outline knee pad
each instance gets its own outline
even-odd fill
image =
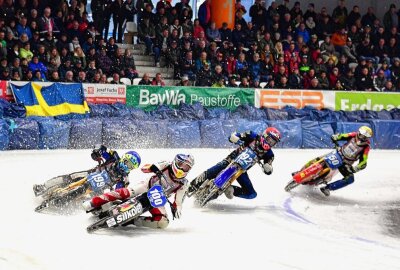
[[[257,197],[257,192],[254,192],[248,195],[248,199],[253,199]]]

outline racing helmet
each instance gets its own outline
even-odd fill
[[[194,165],[194,159],[192,155],[181,154],[177,154],[174,159],[171,165],[174,176],[178,179],[184,178]]]
[[[261,134],[260,141],[260,145],[262,149],[266,151],[273,147],[280,141],[281,137],[279,130],[274,127],[269,127]]]
[[[361,126],[358,131],[357,134],[357,139],[360,141],[365,142],[369,140],[373,136],[373,132],[371,128],[367,126]]]
[[[141,162],[141,158],[139,154],[137,152],[133,151],[128,151],[121,157],[118,163],[118,167],[123,170],[126,174],[129,174],[131,170],[138,168]]]

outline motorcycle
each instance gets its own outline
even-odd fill
[[[333,151],[323,156],[315,162],[305,168],[294,174],[292,179],[285,187],[285,191],[288,192],[296,187],[301,184],[304,185],[317,186],[323,183],[327,183],[337,174],[338,170],[343,164],[343,159],[338,151],[339,149],[338,144],[336,144],[336,149]]]
[[[72,174],[60,176],[51,179],[50,181],[54,180],[59,183],[46,190],[42,193],[35,192],[35,196],[42,196],[44,199],[40,205],[35,208],[36,213],[51,206],[57,207],[61,207],[84,195],[88,195],[101,194],[105,188],[110,188],[112,185],[111,180],[106,170],[96,171],[96,168],[91,170],[78,172]]]
[[[110,202],[104,205],[100,209],[96,209],[89,211],[98,216],[101,219],[87,227],[87,232],[91,233],[99,229],[114,228],[128,225],[142,214],[153,208],[163,207],[168,202],[169,202],[161,185],[158,184],[151,187],[147,192],[135,197],[128,199],[124,202],[118,201]]]
[[[217,198],[224,193],[227,188],[239,177],[244,173],[250,169],[254,164],[259,163],[259,159],[255,150],[255,142],[246,147],[240,144],[241,151],[239,155],[222,171],[217,175],[215,179],[207,179],[196,191],[187,194],[189,198],[194,195],[198,204],[202,207],[206,205],[210,201]]]

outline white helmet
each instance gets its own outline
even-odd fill
[[[192,155],[178,154],[177,154],[174,159],[171,165],[174,176],[179,179],[184,178],[194,165],[194,159]]]

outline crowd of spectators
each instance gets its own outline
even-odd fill
[[[165,57],[167,65],[174,67],[176,78],[183,78],[179,85],[186,85],[188,80],[197,86],[237,87],[240,80],[240,87],[260,87],[260,82],[268,88],[299,89],[321,89],[379,91],[394,91],[400,89],[400,34],[398,30],[400,19],[400,13],[395,4],[391,4],[382,21],[377,18],[371,6],[365,14],[361,14],[359,6],[353,6],[349,12],[344,0],[339,1],[337,7],[330,12],[324,7],[319,11],[315,10],[313,3],[309,3],[306,10],[302,9],[298,1],[292,5],[286,0],[280,6],[274,1],[267,9],[261,0],[256,0],[248,11],[242,6],[240,0],[236,0],[236,15],[234,29],[229,29],[226,23],[219,30],[211,20],[210,0],[206,0],[199,8],[198,19],[193,20],[193,12],[186,0],[173,7],[167,2],[159,1],[156,6],[147,5],[139,23],[139,40],[146,45],[146,53],[154,56],[155,65],[159,66],[161,56]],[[242,16],[248,12],[251,20],[247,22]]]
[[[118,83],[122,77],[132,79],[138,76],[131,50],[118,48],[117,44],[122,42],[126,24],[136,18],[138,29],[138,42],[144,44],[147,54],[154,56],[154,66],[166,65],[174,68],[174,78],[180,80],[179,85],[188,85],[222,87],[260,87],[288,89],[321,89],[379,91],[395,91],[400,89],[400,34],[398,30],[400,22],[400,12],[393,3],[382,19],[377,18],[371,6],[365,14],[361,14],[359,6],[347,7],[344,0],[339,0],[338,6],[330,12],[324,7],[318,12],[310,2],[305,10],[298,1],[293,4],[286,0],[279,4],[273,1],[267,9],[261,0],[257,0],[248,10],[237,0],[234,28],[230,29],[226,22],[219,29],[211,19],[212,9],[208,0],[201,4],[196,20],[188,0],[182,0],[173,6],[169,1],[133,0],[91,0],[92,21],[88,19],[86,0],[0,0],[0,80],[6,80]],[[152,80],[145,74],[139,84],[165,85],[160,73]],[[247,12],[252,20],[246,21],[243,16]],[[112,19],[113,29],[109,28]],[[112,38],[108,35],[112,29]]]

